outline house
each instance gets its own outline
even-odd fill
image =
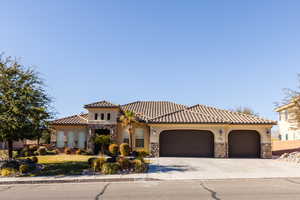
[[[279,115],[279,123],[278,121],[279,129],[279,136],[281,140],[300,140],[300,117],[299,119],[300,113],[300,97],[293,99],[290,103],[283,105],[275,109],[276,113],[277,111]]]
[[[67,147],[74,148],[90,149],[97,152],[99,148],[94,144],[92,139],[94,135],[99,134],[110,135],[111,139],[118,144],[129,141],[128,128],[122,127],[119,118],[123,112],[129,110],[134,112],[139,122],[134,126],[133,145],[135,149],[144,149],[151,153],[152,156],[175,156],[210,157],[224,158],[231,157],[252,157],[271,158],[271,128],[276,122],[258,117],[220,109],[208,106],[198,104],[193,106],[188,106],[171,102],[163,101],[138,101],[122,105],[113,104],[107,101],[102,101],[84,105],[88,113],[70,116],[52,121],[52,127],[56,130],[51,140],[59,148]]]

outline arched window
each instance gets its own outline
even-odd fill
[[[110,120],[111,118],[111,114],[109,112],[107,115],[107,120]]]
[[[74,146],[74,132],[71,132],[71,130],[68,134],[67,140],[67,144],[69,148],[73,148]]]
[[[86,136],[87,135],[83,132],[80,132],[78,138],[78,148],[83,149],[85,148]]]
[[[56,146],[59,148],[63,148],[64,146],[64,132],[63,131],[59,131],[57,134],[56,142]]]
[[[101,113],[101,120],[104,120],[104,113]]]
[[[122,134],[123,138],[123,143],[125,143],[129,144],[129,136],[128,129],[125,129]]]
[[[98,115],[99,114],[95,113],[94,118],[96,121],[98,119]]]

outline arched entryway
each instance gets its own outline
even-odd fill
[[[231,158],[259,158],[260,156],[260,135],[257,131],[249,130],[234,130],[229,133],[228,138],[228,151],[229,155],[227,155]]]
[[[212,132],[204,130],[168,130],[160,133],[160,156],[164,157],[214,157],[214,136]]]
[[[110,130],[105,128],[103,129],[95,129],[95,135],[96,137],[101,135],[110,136]],[[95,154],[98,154],[99,153],[101,149],[101,145],[99,144],[95,144],[94,151]],[[106,148],[107,150],[108,145],[107,145],[103,147],[105,151]]]

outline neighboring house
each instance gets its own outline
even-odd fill
[[[133,145],[135,149],[144,149],[150,152],[152,156],[180,156],[213,157],[223,158],[230,157],[252,157],[271,158],[271,128],[276,122],[253,116],[219,109],[199,104],[189,107],[189,106],[163,101],[138,101],[123,105],[118,105],[105,101],[95,102],[84,106],[88,113],[71,116],[52,121],[52,127],[56,130],[51,140],[59,148],[66,147],[88,149],[96,151],[97,146],[93,144],[93,136],[97,134],[109,135],[113,141],[119,144],[123,142],[129,142],[128,128],[122,127],[119,118],[125,110],[129,110],[135,113],[139,123],[134,126]]]
[[[279,107],[274,111],[278,112],[279,116],[279,123],[278,121],[280,139],[283,140],[300,140],[300,121],[299,117],[295,117],[295,116],[300,114],[300,106],[297,106],[295,102],[290,103]]]

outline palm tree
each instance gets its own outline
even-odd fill
[[[138,123],[136,119],[135,113],[131,111],[126,111],[125,110],[124,115],[121,116],[120,119],[121,122],[123,127],[128,127],[129,137],[130,143],[130,147],[132,151],[133,147],[133,125],[137,123]]]

